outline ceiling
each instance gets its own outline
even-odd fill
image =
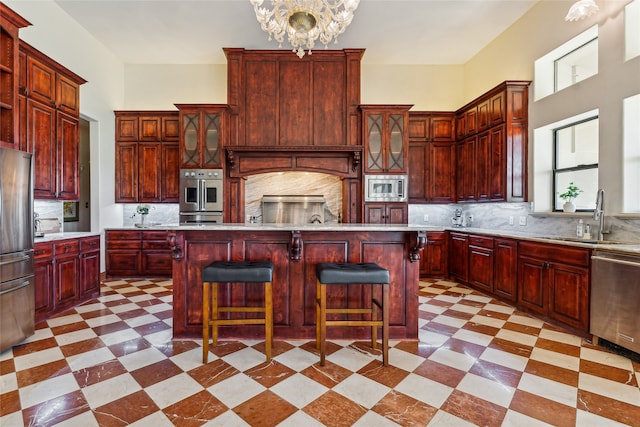
[[[222,47],[241,47],[249,49],[278,49],[277,41],[268,41],[268,35],[261,30],[249,0],[54,0],[59,6],[125,63],[146,64],[225,64],[226,60],[222,51]],[[381,64],[418,64],[441,65],[463,64],[529,10],[539,0],[361,0],[352,23],[340,37],[337,45],[331,44],[330,49],[353,48],[366,48],[362,63]],[[264,6],[270,6],[269,0],[265,0]],[[286,41],[282,48],[290,48]]]

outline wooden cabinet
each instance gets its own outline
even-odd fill
[[[20,150],[19,113],[20,115],[19,98],[19,29],[31,24],[2,3],[0,3],[0,145]]]
[[[528,81],[506,81],[460,109],[457,113],[456,127],[457,145],[457,200],[473,202],[496,201],[523,202],[527,200],[527,151],[528,105]]]
[[[588,333],[589,323],[589,314],[590,288],[589,283],[591,250],[559,245],[553,245],[520,241],[518,249],[518,305],[523,308],[532,312],[559,322],[565,326],[584,333]]]
[[[179,140],[179,154],[180,168],[222,168],[224,163],[223,149],[227,138],[227,105],[215,104],[176,104],[179,110],[180,135]]]
[[[493,293],[494,279],[494,238],[485,236],[469,235],[468,238],[468,284],[477,289],[487,293]]]
[[[422,253],[420,263],[420,277],[445,277],[447,274],[447,232],[427,232],[427,243]]]
[[[362,105],[363,140],[364,150],[364,173],[407,174],[408,166],[407,160],[408,142],[408,111],[411,105]]]
[[[171,276],[172,263],[171,252],[167,242],[167,231],[112,230],[108,230],[105,234],[106,254],[106,276],[111,277],[126,277],[130,276],[159,277]]]
[[[99,294],[100,288],[100,236],[90,236],[74,239],[67,239],[50,242],[38,242],[34,244],[35,304],[36,322],[46,319],[54,314],[93,298]]]
[[[405,203],[392,202],[394,203],[365,203],[364,207],[365,223],[376,224],[408,224],[408,205]]]
[[[469,260],[468,255],[468,236],[464,233],[450,232],[449,235],[448,249],[449,271],[449,277],[461,282],[462,283],[467,283],[468,281]]]
[[[34,289],[36,322],[43,320],[53,311],[55,306],[54,297],[54,281],[53,244],[49,242],[34,243],[34,270],[35,284]]]
[[[138,202],[155,203],[175,203],[179,201],[179,177],[178,148],[179,126],[178,112],[172,111],[116,111],[116,157],[115,168],[116,184],[115,189],[116,193],[115,200],[120,203],[134,203]]]
[[[33,153],[34,175],[34,198],[42,199],[77,200],[79,196],[79,92],[84,80],[26,43],[20,42],[20,50],[22,55],[20,61],[21,69],[20,86],[19,90],[22,95],[21,102],[26,103],[20,118],[20,128],[24,128],[24,143],[20,148]]]
[[[517,298],[517,268],[518,260],[517,241],[504,238],[495,238],[493,249],[494,253],[493,276],[493,293],[500,298],[511,302],[515,302]]]
[[[455,117],[454,113],[440,112],[413,112],[409,111],[408,183],[409,201],[413,203],[450,203],[456,200],[455,182],[456,172]]]
[[[230,127],[229,146],[275,147],[280,148],[305,147],[360,146],[360,114],[358,108],[360,101],[360,61],[365,49],[315,50],[313,54],[300,59],[286,51],[247,50],[238,48],[224,48],[227,61],[228,94]]]
[[[99,293],[100,285],[100,236],[93,236],[80,239],[80,258],[79,295],[82,297]]]

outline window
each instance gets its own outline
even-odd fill
[[[554,166],[553,170],[554,178],[554,191],[555,197],[554,210],[562,210],[563,200],[558,196],[564,192],[572,181],[582,192],[574,201],[577,210],[594,210],[596,195],[598,187],[598,162],[599,152],[598,148],[599,122],[598,117],[591,117],[578,122],[574,122],[562,127],[554,129]]]
[[[623,180],[623,212],[628,213],[636,213],[640,212],[640,197],[638,196],[640,187],[640,94],[638,94],[623,100],[623,145],[624,149]]]
[[[640,56],[640,0],[635,0],[625,6],[625,59],[628,60]]]
[[[598,39],[596,38],[579,47],[554,61],[555,69],[555,92],[563,89],[598,73]]]
[[[538,100],[552,94],[598,73],[598,26],[595,25],[587,30],[538,59],[534,64],[535,81],[534,92],[534,99]]]

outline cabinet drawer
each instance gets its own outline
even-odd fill
[[[138,240],[107,240],[106,245],[106,250],[113,249],[141,249],[141,242]]]
[[[494,245],[494,239],[490,237],[478,236],[470,235],[469,238],[469,245],[471,246],[475,246],[485,248],[492,249]]]
[[[100,236],[92,236],[94,237],[90,237],[82,238],[80,241],[80,250],[83,252],[93,251],[101,249],[100,248]]]
[[[152,240],[161,240],[166,242],[167,234],[169,234],[165,231],[146,231],[142,232],[142,239],[143,241]]]
[[[143,241],[142,244],[142,249],[147,250],[145,249],[162,250],[170,251],[169,243],[165,240],[156,240],[154,241]]]
[[[53,245],[50,241],[46,243],[36,243],[34,246],[34,260],[45,259],[49,259],[53,257]]]
[[[66,240],[54,243],[54,252],[56,256],[74,254],[78,254],[79,250],[79,240],[76,239],[72,240]]]
[[[589,249],[571,247],[558,244],[544,244],[529,242],[520,241],[518,248],[520,256],[526,256],[540,259],[544,261],[552,262],[556,262],[578,266],[586,267],[590,265],[591,250]]]
[[[116,240],[140,240],[141,236],[141,231],[135,231],[120,230],[116,231],[106,231],[106,239],[109,240],[113,239]]]

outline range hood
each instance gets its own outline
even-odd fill
[[[325,222],[325,216],[324,214],[326,203],[324,196],[320,195],[264,195],[262,198],[262,222],[276,224],[321,224]]]

